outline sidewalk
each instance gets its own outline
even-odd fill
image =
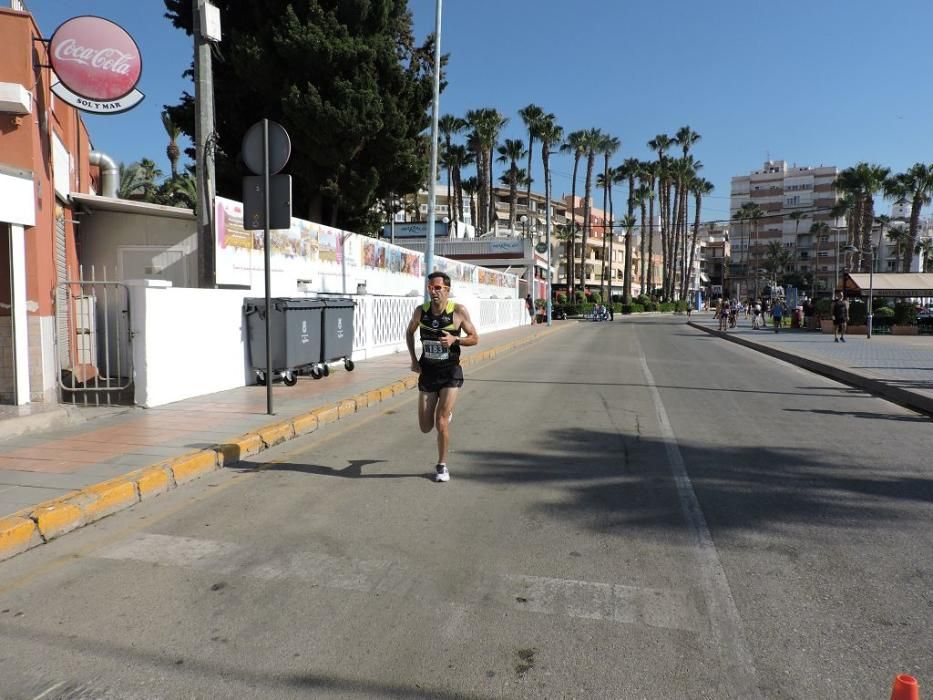
[[[273,389],[275,416],[266,414],[266,386],[248,386],[149,409],[134,408],[79,424],[0,441],[0,560],[211,471],[237,461],[395,395],[416,387],[417,375],[411,372],[407,352],[359,362],[352,373],[339,368],[320,381],[303,376],[293,388],[277,382]],[[525,326],[483,335],[481,346],[463,348],[462,362],[467,367],[575,324],[557,321],[553,327]]]
[[[756,331],[751,329],[751,319],[740,319],[737,328],[721,333],[717,330],[718,322],[709,314],[694,314],[691,325],[710,333],[757,350],[804,368],[857,387],[922,413],[933,415],[933,336],[910,336],[876,335],[869,339],[862,335],[846,335],[846,343],[834,343],[831,334],[785,328],[776,334],[773,329]]]

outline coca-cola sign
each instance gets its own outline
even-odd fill
[[[136,105],[144,96],[135,88],[141,76],[142,66],[140,51],[132,37],[119,25],[99,17],[81,16],[67,20],[56,29],[49,42],[50,62],[57,78],[52,88],[56,95],[79,109],[97,113],[122,112]]]

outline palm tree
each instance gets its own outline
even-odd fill
[[[689,126],[685,125],[678,130],[675,135],[675,142],[681,146],[684,158],[686,158],[691,147],[701,139],[701,135],[690,128]]]
[[[621,223],[625,231],[625,245],[623,279],[623,304],[631,304],[631,294],[632,278],[631,274],[632,262],[632,233],[636,223],[636,219],[632,214],[628,214],[622,219]]]
[[[646,261],[648,266],[647,271],[647,293],[654,295],[654,270],[653,265],[654,241],[655,199],[657,195],[656,183],[658,183],[661,166],[659,161],[643,163],[642,174],[639,175],[640,182],[648,188],[649,217],[648,222],[648,248]],[[642,229],[646,223],[642,219]]]
[[[668,245],[670,212],[670,180],[668,164],[665,153],[673,144],[671,137],[665,134],[659,134],[647,143],[649,148],[658,154],[658,170],[656,174],[658,181],[658,200],[661,222],[662,264],[662,296],[667,294]]]
[[[180,149],[178,145],[177,140],[182,133],[180,127],[175,124],[167,111],[163,111],[161,114],[162,123],[169,138],[169,143],[166,149],[166,154],[170,163],[171,177],[174,179],[178,174],[177,167],[180,156]]]
[[[649,197],[653,197],[653,193],[647,185],[642,183],[634,192],[634,202],[638,204],[640,209],[640,273],[639,282],[642,295],[646,293],[646,240],[650,234],[646,233],[647,229],[646,218],[646,209]],[[640,174],[640,181],[644,176]]]
[[[518,112],[528,131],[529,138],[527,171],[528,177],[528,184],[526,194],[526,206],[530,212],[530,200],[532,176],[532,156],[535,138],[540,138],[540,132],[545,116],[546,116],[542,108],[534,104],[529,104]]]
[[[448,209],[451,209],[452,191],[452,173],[453,165],[450,160],[449,155],[452,145],[452,139],[453,135],[460,133],[467,127],[467,122],[463,119],[451,114],[444,114],[438,120],[438,129],[443,137],[442,163],[444,164],[447,170],[447,197]],[[456,213],[451,212],[451,219],[456,223],[457,218]]]
[[[507,121],[495,108],[484,108],[469,111],[466,116],[466,121],[473,130],[468,143],[476,155],[478,190],[479,199],[478,206],[481,215],[480,228],[484,233],[490,229],[494,214],[494,202],[492,196],[492,154],[498,139],[498,135]]]
[[[852,230],[854,237],[849,244],[855,246],[855,268],[864,272],[865,262],[862,251],[867,250],[871,243],[871,232],[874,220],[874,193],[884,190],[890,174],[890,169],[860,161],[857,165],[843,170],[837,177],[836,188],[852,196],[854,201],[854,211],[857,221]]]
[[[145,187],[146,181],[138,163],[125,164],[121,162],[118,167],[119,175],[119,187],[117,193],[117,197],[123,199],[139,199],[141,195],[145,195]]]
[[[763,266],[777,282],[779,274],[783,274],[784,268],[793,260],[791,251],[784,246],[780,241],[770,241],[766,249],[765,260]]]
[[[143,188],[146,201],[153,201],[154,196],[157,188],[156,180],[162,177],[163,173],[157,166],[155,162],[148,158],[142,158],[139,162],[140,173],[144,180]]]
[[[509,227],[514,233],[516,220],[517,194],[517,188],[519,180],[515,175],[518,170],[517,161],[528,154],[521,139],[506,139],[503,145],[497,148],[498,157],[496,162],[509,163],[506,179],[509,183],[510,189],[509,212]]]
[[[887,237],[888,241],[894,245],[896,257],[897,256],[903,260],[904,248],[909,245],[910,236],[908,228],[900,227],[892,227],[888,232]]]
[[[903,253],[901,264],[903,272],[908,272],[911,268],[913,255],[917,245],[917,239],[919,227],[919,219],[922,206],[930,204],[933,197],[933,167],[922,163],[916,163],[903,174],[902,182],[904,189],[904,195],[903,200],[909,200],[911,205],[909,229],[909,244]]]
[[[828,236],[830,232],[830,226],[824,221],[819,221],[811,224],[809,232],[813,237],[816,243],[811,290],[811,298],[816,296],[817,279],[819,270],[819,262],[820,244],[822,236]]]
[[[471,220],[475,227],[477,224],[477,215],[475,197],[477,193],[480,189],[478,180],[474,175],[465,179],[460,182],[460,189],[469,197],[470,207],[470,214]]]
[[[556,122],[556,115],[549,113],[543,117],[539,126],[538,134],[541,141],[541,155],[544,174],[545,192],[545,213],[547,225],[552,224],[549,214],[551,207],[551,187],[550,158],[551,150],[554,146],[560,143],[563,137],[563,129]],[[550,256],[552,252],[548,248],[548,276],[550,281],[551,271]],[[550,308],[551,300],[547,299],[548,319],[550,321]]]
[[[455,224],[460,220],[463,209],[463,197],[461,181],[461,176],[462,168],[472,162],[473,158],[473,154],[463,145],[454,144],[445,150],[445,158],[451,169],[450,172],[452,176],[453,188],[453,206],[452,219]]]
[[[687,270],[693,270],[695,251],[696,251],[701,218],[702,198],[710,194],[714,191],[714,185],[709,181],[703,178],[694,178],[691,183],[691,192],[693,193],[695,200],[694,222],[689,264]]]
[[[586,267],[585,261],[587,254],[588,237],[591,229],[593,172],[595,165],[595,158],[600,149],[604,136],[600,129],[596,128],[585,129],[585,152],[587,157],[584,196],[584,217],[582,237],[580,284],[585,293]]]
[[[926,238],[917,242],[913,252],[921,256],[920,266],[920,272],[925,273],[933,271],[933,239]]]
[[[562,144],[560,148],[561,152],[568,152],[572,153],[574,160],[572,179],[571,208],[571,223],[568,243],[565,247],[567,260],[566,266],[569,297],[573,300],[575,271],[574,266],[574,252],[577,227],[576,222],[576,188],[578,167],[580,158],[585,154],[585,133],[582,129],[568,134],[566,143]]]
[[[612,201],[611,192],[613,179],[609,165],[609,160],[618,150],[621,146],[621,141],[616,137],[606,134],[601,137],[598,150],[604,156],[603,189],[603,210],[605,222],[607,213],[609,226],[608,231],[604,222],[603,231],[603,259],[601,281],[606,280],[607,262],[610,278],[612,274],[611,261],[612,249],[611,245],[612,227]],[[609,287],[611,297],[611,281]]]

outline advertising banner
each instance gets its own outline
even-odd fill
[[[423,292],[425,271],[423,253],[409,250],[382,240],[333,228],[293,217],[289,230],[270,230],[273,288],[279,290],[296,290],[300,281],[304,291],[327,293],[353,293],[363,284],[371,294],[420,296]],[[262,288],[264,276],[263,230],[250,231],[243,228],[243,204],[217,196],[215,200],[216,282],[221,285]],[[517,296],[517,276],[435,256],[435,268],[449,275],[456,295],[458,290],[478,298],[513,298]]]

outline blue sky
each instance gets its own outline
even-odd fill
[[[654,0],[645,3],[628,0],[445,0],[441,49],[450,55],[447,90],[441,96],[441,112],[462,115],[470,108],[495,107],[511,119],[502,137],[528,139],[516,110],[532,102],[555,114],[566,131],[596,126],[622,139],[621,157],[649,158],[646,141],[688,124],[703,137],[693,150],[716,189],[704,205],[704,220],[728,217],[729,177],[756,169],[769,157],[803,165],[833,164],[842,168],[864,159],[901,171],[917,161],[933,162],[930,121],[933,110],[933,93],[930,89],[930,33],[933,29],[933,1],[817,0],[793,3],[759,3],[746,0]],[[165,20],[162,0],[25,0],[47,37],[61,21],[79,14],[99,14],[124,26],[139,43],[145,61],[140,89],[147,95],[141,106],[126,114],[86,118],[95,147],[124,162],[150,156],[167,172],[166,139],[159,117],[163,104],[175,103],[183,90],[194,90],[181,75],[191,61],[191,40]],[[419,39],[434,29],[435,0],[408,0]],[[560,157],[554,163],[554,194],[570,193],[571,160]],[[540,182],[540,161],[536,158],[534,173]]]

